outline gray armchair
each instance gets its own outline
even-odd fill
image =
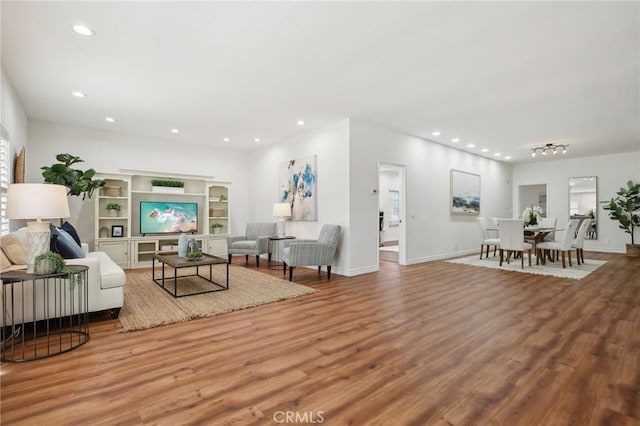
[[[284,242],[283,259],[283,274],[286,274],[286,268],[289,267],[289,280],[292,281],[293,275],[293,270],[298,266],[302,266],[317,265],[320,274],[322,264],[327,266],[328,279],[330,280],[331,276],[331,266],[333,262],[333,258],[337,247],[341,229],[340,225],[327,225],[323,226],[317,240],[310,240],[302,239],[288,240]]]
[[[227,244],[228,262],[231,263],[232,259],[232,255],[237,254],[245,255],[247,265],[249,255],[256,255],[256,266],[259,267],[260,254],[268,253],[270,258],[269,247],[269,237],[277,234],[277,223],[247,223],[245,235],[237,236],[231,236],[227,237]]]

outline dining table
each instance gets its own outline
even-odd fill
[[[523,230],[524,240],[532,244],[533,248],[533,252],[537,254],[537,244],[543,242],[548,235],[554,232],[562,231],[562,229],[551,228],[547,227],[525,226]],[[553,262],[555,260],[553,256],[549,251],[546,254],[549,261]],[[495,231],[499,233],[499,228],[490,228],[489,231]]]

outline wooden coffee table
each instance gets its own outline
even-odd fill
[[[203,259],[196,261],[189,261],[181,257],[175,252],[163,252],[154,254],[152,262],[152,280],[175,298],[227,290],[229,289],[229,265],[225,258],[203,253]],[[205,281],[211,285],[211,289],[182,294],[178,295],[178,283],[180,278],[197,277]],[[213,280],[213,265],[226,265],[226,281],[225,285],[218,283]],[[178,276],[178,269],[196,267],[196,273],[187,275]],[[162,273],[161,277],[156,278],[155,261],[162,263]],[[200,274],[200,267],[209,266],[209,277]],[[165,264],[173,268],[173,276],[166,276],[165,271]],[[173,281],[173,292],[164,283]]]

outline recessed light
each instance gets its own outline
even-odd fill
[[[441,134],[442,133],[438,131],[434,131],[433,133],[432,131],[432,136],[440,136]]]
[[[83,36],[90,37],[95,35],[95,33],[92,29],[85,25],[81,24],[77,24],[72,27],[74,31],[78,34]]]
[[[227,143],[228,142],[231,140],[228,138],[223,138],[223,142]]]
[[[505,156],[504,158],[505,160],[509,160],[513,157],[509,156]]]
[[[475,146],[476,145],[471,143],[466,145],[468,146],[466,147],[470,148],[474,148]]]
[[[297,123],[297,125],[302,126],[306,123],[302,120],[298,120]]]
[[[179,132],[180,131],[176,128],[172,128],[174,129],[171,129],[171,132],[175,134],[178,134]]]
[[[452,141],[450,142],[456,143],[460,142],[460,139],[458,138],[454,138],[450,140]]]
[[[484,148],[480,151],[484,153],[485,153],[489,151],[489,149],[488,148]]]
[[[502,154],[499,152],[492,154],[497,157],[500,157]]]
[[[260,138],[254,138],[254,142],[259,143],[261,141]]]
[[[86,96],[86,94],[82,92],[78,91],[74,91],[73,90],[72,95],[79,98],[85,98]]]
[[[106,116],[105,121],[112,123],[115,122],[115,119],[112,117],[107,117]]]

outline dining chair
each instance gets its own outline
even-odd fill
[[[562,264],[563,268],[566,268],[566,258],[568,256],[569,266],[572,266],[571,256],[572,244],[576,229],[580,220],[578,219],[570,219],[564,231],[562,239],[558,241],[541,242],[536,245],[536,258],[541,260],[544,266],[545,262],[544,250],[557,251],[561,252]]]
[[[591,227],[591,219],[585,219],[580,226],[576,238],[572,242],[572,248],[576,248],[576,253],[578,264],[579,265],[584,262],[583,250],[584,240],[588,232]]]
[[[477,220],[481,230],[483,239],[481,244],[480,259],[482,259],[485,245],[486,247],[486,256],[488,259],[490,247],[493,246],[494,248],[494,257],[496,254],[497,249],[500,245],[499,238],[494,237],[497,232],[497,224],[494,218],[478,217]]]
[[[538,227],[540,228],[553,229],[554,231],[548,233],[544,238],[545,241],[555,241],[555,231],[557,223],[557,218],[555,217],[547,217],[545,218],[541,218],[538,223]]]
[[[513,251],[521,256],[521,267],[524,268],[524,251],[528,252],[529,267],[531,264],[531,252],[533,245],[524,241],[524,223],[523,219],[498,219],[498,228],[500,247],[500,266],[502,266],[504,255],[504,251],[507,250],[507,264]]]

